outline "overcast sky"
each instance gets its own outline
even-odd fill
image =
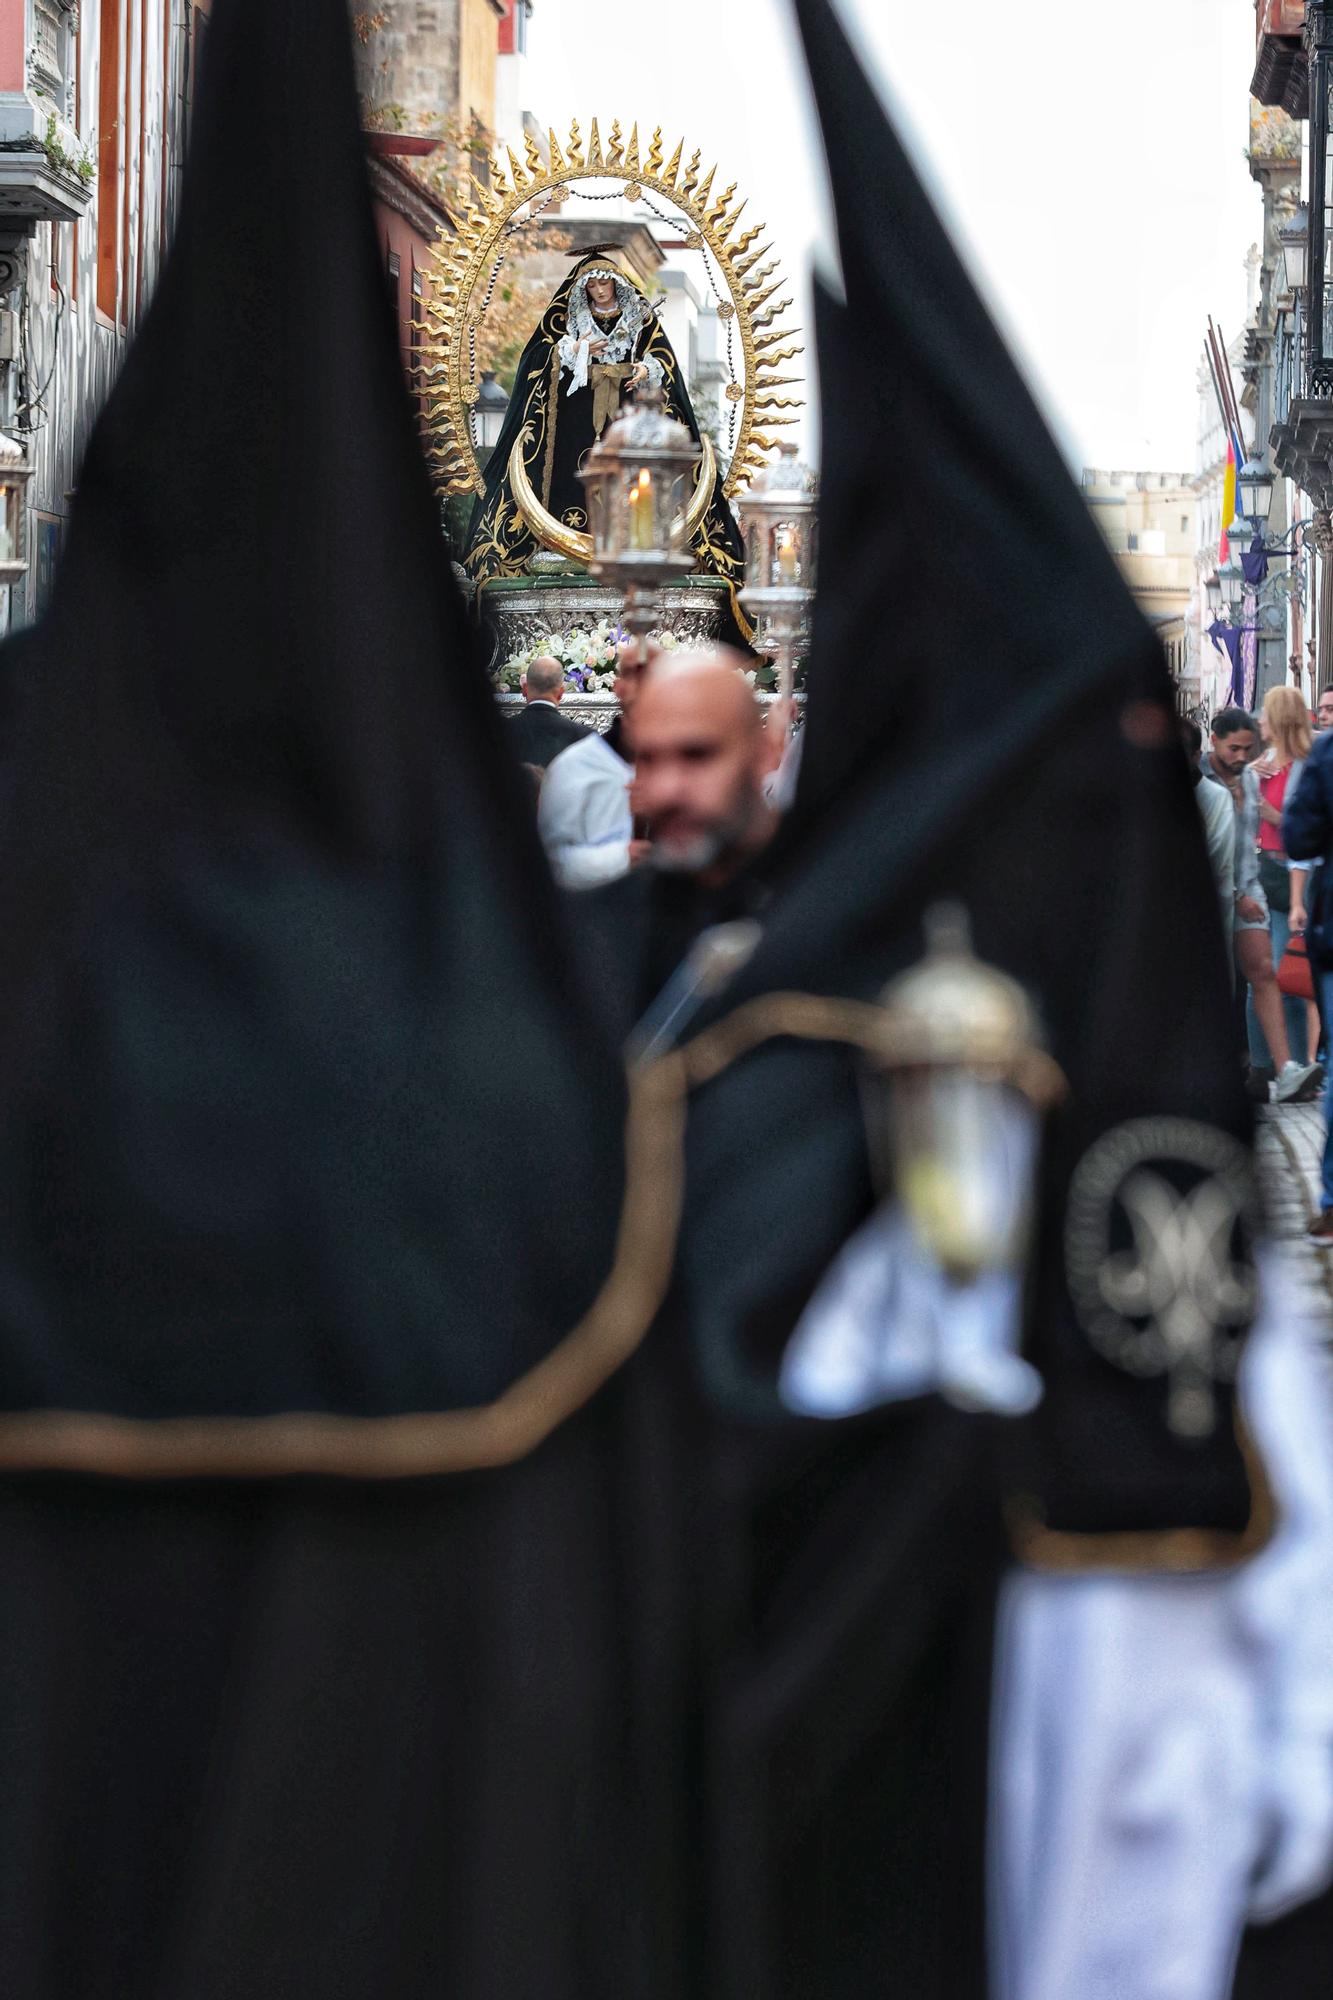
[[[1260,232],[1260,198],[1246,168],[1248,80],[1253,66],[1254,0],[1122,0],[1111,10],[1080,0],[1027,10],[984,0],[838,0],[935,195],[964,244],[1073,464],[1191,470],[1195,459],[1196,369],[1210,311],[1230,337],[1245,314],[1244,254]],[[658,123],[719,161],[719,186],[736,178],[802,286],[814,256],[827,254],[829,224],[823,166],[786,0],[534,0],[528,101],[540,118],[566,128],[571,117]]]

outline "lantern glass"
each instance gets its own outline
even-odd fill
[[[1291,294],[1305,291],[1307,278],[1308,220],[1306,211],[1303,207],[1292,220],[1277,231],[1281,252],[1285,290]]]
[[[628,584],[636,577],[641,585],[690,569],[694,558],[684,546],[686,508],[698,466],[699,450],[684,427],[664,412],[660,389],[641,391],[637,402],[611,425],[589,455],[580,476],[587,493],[594,571]]]
[[[475,407],[478,449],[490,452],[498,442],[503,430],[508,410],[509,398],[496,380],[495,371],[482,371],[480,389]]]
[[[1256,459],[1250,459],[1242,467],[1238,477],[1242,514],[1256,526],[1267,521],[1270,512],[1275,482],[1273,473]]]
[[[798,461],[795,445],[784,443],[778,459],[761,471],[737,503],[746,547],[746,592],[786,591],[813,592],[815,585],[815,521],[817,509],[817,482],[814,474]],[[760,609],[757,598],[751,611]]]
[[[20,526],[21,487],[15,480],[0,476],[0,562],[12,562],[18,559]]]
[[[913,1067],[874,1077],[867,1090],[872,1159],[883,1194],[897,1200],[920,1246],[954,1283],[973,1283],[986,1272],[1016,1272],[1025,1260],[1031,1233],[1032,1191],[1041,1117],[1029,1099],[1000,1072],[960,1065]]]
[[[785,518],[775,523],[770,532],[767,584],[777,588],[799,588],[805,584],[805,522]]]
[[[1218,575],[1214,574],[1206,579],[1205,590],[1208,609],[1215,615],[1220,611],[1222,606],[1223,590],[1221,579]]]
[[[680,469],[630,458],[619,467],[616,534],[619,550],[634,557],[662,555],[678,551],[682,540],[686,477]]]

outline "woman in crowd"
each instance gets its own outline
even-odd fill
[[[1282,842],[1282,816],[1285,805],[1293,798],[1313,742],[1308,709],[1302,694],[1290,685],[1271,687],[1264,698],[1259,728],[1266,750],[1256,766],[1260,789],[1259,872],[1270,910],[1273,964],[1278,966],[1293,931],[1300,933],[1306,929],[1306,891],[1310,869],[1289,864]],[[1313,1058],[1318,1044],[1318,1017],[1310,1003],[1286,996],[1284,1009],[1292,1057],[1299,1063]],[[1247,1013],[1252,1062],[1258,1065],[1270,1060],[1252,1002]]]

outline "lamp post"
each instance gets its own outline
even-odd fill
[[[746,582],[740,594],[743,605],[755,620],[757,644],[777,660],[780,697],[791,701],[796,650],[802,639],[814,594],[817,560],[817,476],[799,461],[796,446],[784,440],[778,458],[760,472],[737,503],[746,555]]]
[[[1283,287],[1285,293],[1293,297],[1305,292],[1307,285],[1309,230],[1309,209],[1303,203],[1288,221],[1280,225],[1277,231],[1282,263]]]
[[[1238,611],[1242,604],[1245,587],[1244,573],[1239,556],[1233,550],[1225,562],[1219,565],[1217,573],[1221,604],[1231,613]]]
[[[1270,513],[1275,483],[1274,474],[1256,457],[1251,457],[1242,466],[1238,475],[1237,488],[1239,501],[1238,516],[1244,516],[1252,525],[1254,534],[1262,535]]]
[[[502,432],[509,405],[509,397],[497,381],[494,371],[482,371],[477,400],[474,406],[475,422],[475,442],[478,453],[485,452],[488,456],[498,442]]]
[[[610,425],[589,453],[581,478],[588,496],[589,526],[593,543],[592,575],[624,590],[623,628],[637,641],[640,661],[645,657],[647,637],[660,617],[661,586],[693,572],[696,561],[688,543],[686,508],[687,485],[703,454],[685,427],[668,414],[660,386],[647,385],[639,389],[633,405]]]

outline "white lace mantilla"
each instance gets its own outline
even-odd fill
[[[602,338],[607,343],[599,359],[612,364],[631,361],[640,335],[653,317],[650,306],[637,289],[617,273],[609,269],[603,271],[591,270],[581,275],[571,289],[567,318],[568,330],[557,347],[563,370],[571,374],[568,396],[587,386],[591,343]],[[610,276],[615,282],[619,318],[609,332],[597,322],[588,298],[588,281],[598,276]],[[664,368],[658,359],[650,355],[642,358],[649,382],[659,387],[664,379]]]

